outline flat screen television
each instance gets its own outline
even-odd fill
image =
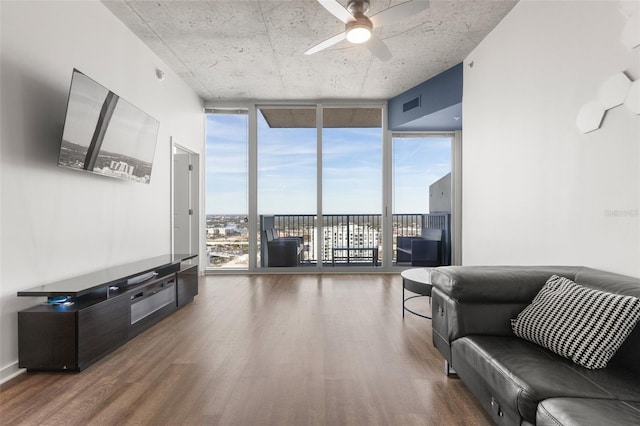
[[[65,167],[138,182],[149,183],[151,174],[159,126],[159,121],[139,109],[74,68],[71,81],[58,165]]]

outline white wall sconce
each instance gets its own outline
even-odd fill
[[[626,97],[631,85],[631,81],[629,79],[624,73],[620,72],[610,77],[603,82],[598,90],[597,99],[598,101],[605,110],[608,110],[624,103]]]
[[[597,101],[592,101],[584,105],[583,105],[579,112],[576,120],[576,124],[580,132],[584,133],[588,133],[600,128],[601,123],[606,111]]]
[[[640,114],[640,80],[638,80],[632,83],[625,73],[620,72],[613,75],[604,81],[601,85],[599,89],[595,100],[587,103],[580,110],[577,117],[576,122],[579,132],[586,133],[599,129],[606,111],[623,104],[634,114]]]
[[[599,87],[596,100],[587,103],[581,107],[576,119],[576,124],[580,132],[587,133],[596,130],[600,127],[606,111],[623,104],[632,114],[640,115],[640,79],[632,82],[626,74],[619,72],[606,79]],[[631,50],[640,47],[640,2],[620,1],[618,7],[626,19],[620,38],[623,45]]]

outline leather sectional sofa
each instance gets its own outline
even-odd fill
[[[563,276],[582,286],[607,292],[640,298],[640,279],[615,274],[583,267],[450,266],[433,269],[431,273],[433,305],[433,343],[444,357],[447,374],[454,372],[464,381],[497,425],[640,425],[640,325],[636,325],[604,368],[594,369],[584,367],[541,346],[516,336],[510,324],[531,302],[552,275]]]

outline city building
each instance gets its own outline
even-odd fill
[[[323,228],[323,246],[322,259],[328,262],[333,262],[335,253],[334,248],[342,248],[349,247],[354,248],[379,247],[378,230],[370,225],[356,225],[348,226],[344,224]],[[363,251],[354,251],[349,254],[355,258],[361,258],[367,254]],[[317,241],[317,232],[314,232],[314,236],[313,241]],[[342,256],[344,253],[337,253]]]

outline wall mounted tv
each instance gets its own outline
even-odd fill
[[[74,68],[70,88],[58,165],[60,166],[149,184],[160,122]]]

